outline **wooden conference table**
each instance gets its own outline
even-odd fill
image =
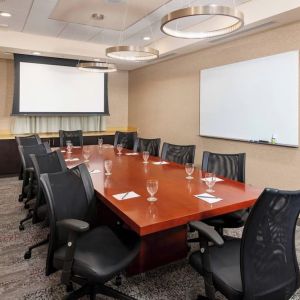
[[[88,146],[73,149],[71,154],[64,153],[69,168],[84,162],[84,157],[90,156],[87,165],[90,171],[99,169],[99,173],[91,174],[96,194],[99,200],[99,219],[111,224],[120,220],[142,237],[142,243],[141,250],[139,255],[127,271],[131,274],[140,273],[161,265],[184,258],[188,254],[187,239],[187,228],[186,224],[190,221],[208,218],[252,206],[260,194],[262,190],[245,184],[226,179],[214,185],[214,195],[224,199],[216,203],[210,204],[202,200],[197,199],[194,195],[206,192],[207,186],[201,179],[203,175],[197,168],[194,172],[192,180],[187,180],[184,166],[173,163],[162,165],[154,165],[152,161],[160,161],[158,157],[149,157],[149,164],[144,164],[141,154],[137,155],[125,155],[133,151],[123,150],[120,157],[114,148],[105,145],[101,148],[94,146]],[[148,193],[146,187],[146,181],[151,178],[159,179],[159,187],[156,196],[158,200],[153,203],[147,202]],[[123,200],[116,200],[112,195],[133,191],[141,196],[140,197]],[[112,160],[112,175],[108,176],[104,175],[104,160]],[[90,150],[88,154],[84,153],[84,147]],[[79,158],[75,161],[67,161],[71,159]]]

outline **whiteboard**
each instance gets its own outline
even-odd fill
[[[276,138],[276,143],[291,146],[298,146],[298,127],[299,69],[299,51],[293,51],[270,56],[217,67],[203,70],[200,73],[200,135],[203,136],[250,141],[271,141],[272,136]]]

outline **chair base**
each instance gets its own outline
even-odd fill
[[[48,243],[49,241],[49,236],[48,234],[47,238],[29,247],[27,251],[26,251],[24,255],[24,259],[26,259],[26,260],[31,258],[32,250],[43,245]]]
[[[32,211],[33,210],[29,211],[26,217],[20,221],[19,228],[20,231],[23,231],[25,229],[23,223],[31,219],[32,219],[33,215]]]
[[[96,295],[96,294],[100,294],[111,297],[116,299],[127,300],[134,300],[136,299],[132,297],[104,285],[89,285],[87,284],[72,292],[68,295],[63,298],[66,300],[72,300],[79,299],[84,296],[86,295],[90,296],[90,299],[95,299]]]
[[[199,295],[198,294],[197,300],[209,300],[209,298],[205,296]]]

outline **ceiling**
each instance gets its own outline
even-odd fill
[[[0,52],[0,57],[10,57],[2,52],[28,53],[39,51],[42,55],[78,59],[105,59],[105,49],[111,45],[128,44],[143,46],[151,46],[159,49],[162,58],[158,61],[207,47],[241,36],[300,20],[300,0],[216,0],[212,1],[204,0],[153,0],[149,1],[133,0],[6,0],[0,0],[0,11],[6,11],[12,14],[11,18],[0,17]],[[211,40],[186,40],[169,37],[160,32],[160,20],[166,14],[181,7],[211,4],[235,5],[245,14],[245,27],[237,34]],[[183,28],[204,27],[219,23],[218,19],[203,17],[195,19],[192,23],[182,22],[177,25]],[[141,64],[117,62],[120,69],[128,70],[140,67],[148,63]],[[103,14],[103,20],[96,20],[92,18],[92,13]],[[146,36],[152,38],[147,41],[142,39]],[[9,25],[4,28],[1,24]]]

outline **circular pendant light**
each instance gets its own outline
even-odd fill
[[[116,65],[111,63],[101,62],[84,62],[76,64],[78,65],[75,66],[80,70],[92,72],[105,73],[113,72],[117,71]]]
[[[133,46],[129,45],[131,46],[118,46],[110,47],[106,49],[106,55],[111,58],[118,59],[126,61],[132,61],[141,62],[156,59],[159,57],[159,51],[155,49],[150,47],[145,47]]]
[[[217,5],[209,5],[203,6],[189,7],[177,10],[170,13],[164,16],[161,21],[161,31],[170,36],[181,38],[192,39],[199,39],[210,38],[214,37],[228,34],[238,30],[244,25],[244,16],[242,12],[233,7]],[[219,28],[215,30],[209,31],[185,31],[177,29],[173,29],[169,27],[173,21],[175,22],[181,19],[188,18],[196,17],[199,16],[219,16],[232,19],[232,24],[228,26]]]

